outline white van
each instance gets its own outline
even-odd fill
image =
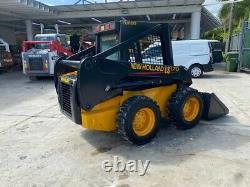
[[[191,74],[193,78],[197,78],[202,76],[204,72],[208,72],[213,71],[212,62],[212,51],[210,45],[210,41],[208,40],[181,40],[179,41],[172,41],[173,57],[174,65],[179,66],[183,66],[187,68]],[[148,47],[142,52],[142,62],[148,64],[156,64],[161,65],[163,64],[163,60],[160,52],[161,50],[161,44],[158,40]]]
[[[208,72],[213,71],[212,62],[212,52],[209,40],[183,40],[179,41],[172,41],[173,56],[174,64],[174,65],[179,66],[185,66],[190,72],[192,76],[192,77],[197,78],[202,76],[204,72]]]

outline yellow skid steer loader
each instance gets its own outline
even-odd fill
[[[228,114],[228,109],[214,94],[202,93],[189,87],[192,83],[191,75],[183,66],[173,66],[172,50],[169,32],[169,28],[167,24],[162,24],[127,21],[120,22],[111,22],[97,26],[96,31],[96,45],[67,58],[59,58],[55,65],[55,86],[57,91],[60,107],[62,112],[76,123],[81,125],[86,128],[103,131],[112,131],[117,130],[122,137],[131,142],[139,145],[147,143],[153,139],[159,129],[161,119],[169,119],[175,124],[178,129],[188,129],[192,128],[198,124],[201,118],[209,120]]]

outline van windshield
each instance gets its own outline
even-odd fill
[[[53,36],[35,36],[34,40],[37,41],[52,41],[57,39]],[[49,44],[35,44],[35,48],[38,49],[48,49],[49,48]]]
[[[55,37],[53,36],[35,36],[35,41],[51,41],[55,40]]]

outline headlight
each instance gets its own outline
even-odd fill
[[[27,63],[24,59],[23,62],[24,69],[27,69]]]
[[[57,56],[52,56],[52,60],[56,60],[60,57]]]

